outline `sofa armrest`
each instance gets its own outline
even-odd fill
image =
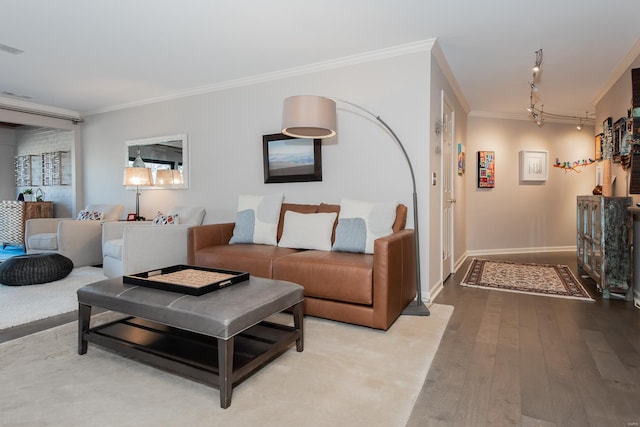
[[[186,224],[180,225],[153,226],[141,224],[134,224],[124,228],[122,252],[123,274],[133,274],[175,265],[187,263],[187,236],[190,225]]]
[[[75,267],[76,267],[102,264],[102,251],[101,247],[102,225],[101,221],[83,221],[72,219],[72,220],[59,221],[57,233],[58,247],[58,252],[73,261]]]
[[[374,301],[374,322],[377,327],[387,327],[389,320],[393,321],[416,296],[416,265],[414,240],[415,236],[414,229],[405,229],[375,240],[374,245],[374,289],[373,293]]]
[[[222,223],[218,224],[209,224],[190,228],[188,232],[188,240],[187,244],[188,252],[188,264],[194,264],[195,260],[195,253],[200,249],[211,246],[224,245],[228,244],[233,234],[235,223]]]

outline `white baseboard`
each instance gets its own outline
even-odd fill
[[[569,252],[577,250],[576,246],[559,246],[555,247],[539,247],[533,248],[529,247],[521,248],[513,248],[491,249],[472,250],[466,252],[466,257],[473,256],[490,255],[513,254],[529,253],[548,252]]]
[[[428,299],[427,300],[423,299],[423,301],[428,302],[433,302],[438,295],[443,289],[443,285],[442,281],[439,281],[434,287],[430,289],[430,294]]]

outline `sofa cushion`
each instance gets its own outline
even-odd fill
[[[117,259],[122,259],[123,237],[118,239],[114,239],[108,240],[104,243],[103,248],[103,256],[108,256]]]
[[[297,249],[284,248],[268,245],[242,244],[235,244],[233,245],[218,245],[201,248],[196,253],[193,261],[194,265],[215,267],[238,271],[248,272],[252,275],[268,278],[272,278],[272,263],[274,259],[297,252]]]
[[[40,233],[28,237],[28,244],[29,248],[33,249],[42,250],[58,250],[57,237],[57,233]]]
[[[373,304],[373,255],[324,251],[311,251],[299,252],[274,259],[273,264],[273,279],[290,281],[302,285],[305,289],[305,296],[358,304],[369,305]]]
[[[342,199],[341,206],[333,250],[338,251],[372,254],[375,239],[391,234],[397,211],[398,202],[378,203],[346,199]]]
[[[274,195],[263,196],[241,195],[239,197],[236,221],[232,238],[229,243],[234,244],[251,243],[271,245],[277,245],[277,232],[283,196],[282,192]]]
[[[332,242],[332,234],[334,225],[337,215],[335,212],[331,213],[316,213],[304,214],[291,211],[287,211],[285,215],[283,234],[277,246],[292,248],[304,249],[331,250]]]

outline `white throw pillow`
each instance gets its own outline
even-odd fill
[[[347,199],[342,199],[341,204],[338,224],[336,231],[335,241],[332,250],[334,251],[351,252],[373,254],[374,242],[377,238],[387,236],[393,232],[392,227],[396,217],[397,201],[385,203],[370,202]]]
[[[284,218],[283,233],[278,246],[283,247],[300,249],[331,250],[331,239],[334,225],[337,215],[335,212],[329,213],[321,213],[305,214],[286,210]]]
[[[272,195],[265,196],[243,195],[239,196],[236,221],[230,244],[243,243],[249,243],[273,245],[277,245],[277,231],[283,197],[283,193],[279,193]]]

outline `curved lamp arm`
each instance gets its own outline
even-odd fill
[[[319,132],[324,134],[313,134],[314,137],[326,138],[335,135],[335,103],[340,102],[352,106],[377,120],[389,133],[400,148],[405,158],[411,174],[413,193],[414,235],[416,275],[416,302],[408,305],[402,314],[429,316],[430,312],[423,302],[421,292],[420,255],[417,194],[415,176],[410,159],[402,143],[397,135],[381,117],[354,103],[338,98],[311,96],[298,96],[285,99],[284,116],[293,112],[293,116],[299,114],[294,120],[293,128],[305,132]],[[301,125],[300,117],[307,119],[309,115],[317,115],[321,116],[321,125],[315,126]],[[295,101],[304,102],[311,100],[312,107],[305,111],[299,112],[301,104]],[[290,126],[283,125],[283,133]],[[292,136],[309,136],[291,133]],[[332,108],[332,112],[325,111]]]

